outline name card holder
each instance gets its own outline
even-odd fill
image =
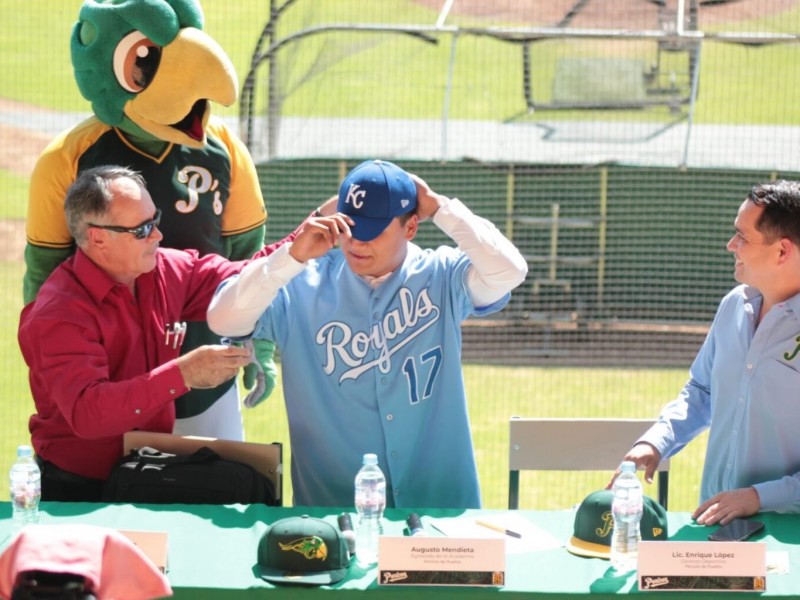
[[[381,536],[379,542],[378,584],[382,586],[399,585],[493,586],[502,587],[505,582],[505,538],[496,538],[402,537]]]
[[[762,592],[766,590],[766,544],[762,542],[714,542],[642,541],[639,546],[638,569],[638,582],[640,591],[729,591]]]

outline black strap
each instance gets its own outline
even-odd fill
[[[220,455],[210,448],[205,446],[200,448],[192,454],[176,455],[166,457],[160,454],[150,456],[141,453],[137,450],[133,451],[129,458],[139,461],[136,467],[136,471],[142,471],[148,465],[163,465],[165,469],[175,465],[192,464],[207,464],[221,459]]]

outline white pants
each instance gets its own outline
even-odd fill
[[[173,431],[175,435],[205,437],[237,441],[244,441],[244,433],[238,387],[236,383],[223,395],[219,398],[204,412],[191,417],[176,419]]]

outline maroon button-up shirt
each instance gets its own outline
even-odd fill
[[[197,252],[160,248],[155,269],[136,278],[134,298],[127,286],[114,281],[80,250],[56,269],[42,286],[35,301],[27,305],[21,313],[18,338],[22,353],[30,370],[29,381],[37,412],[29,420],[33,447],[40,457],[67,471],[96,479],[107,479],[114,464],[122,457],[124,432],[136,429],[157,432],[172,432],[175,418],[174,399],[188,391],[176,362],[181,347],[174,344],[174,336],[167,337],[167,329],[182,321],[203,320],[214,290],[224,278],[240,271],[247,262],[230,262],[214,253],[199,257]],[[264,248],[256,257],[270,254],[281,243]]]

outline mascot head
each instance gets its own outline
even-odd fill
[[[71,54],[76,80],[81,93],[91,104],[95,115],[105,123],[144,137],[200,148],[206,143],[205,130],[210,114],[210,100],[229,107],[236,101],[238,83],[232,63],[220,46],[203,31],[203,13],[197,0],[85,0],[71,35]]]

